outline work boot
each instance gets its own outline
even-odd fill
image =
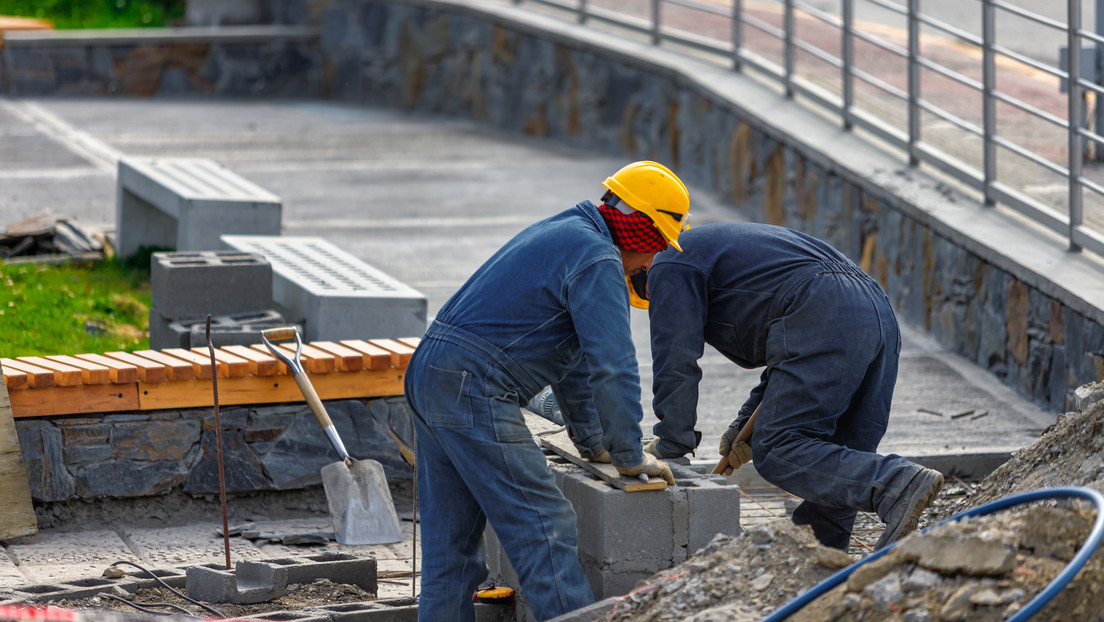
[[[916,529],[923,511],[933,502],[942,488],[944,479],[941,473],[933,469],[923,468],[912,478],[901,495],[894,503],[883,519],[886,524],[885,531],[876,544],[875,550],[880,549],[902,538]]]

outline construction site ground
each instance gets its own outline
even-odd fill
[[[116,160],[123,155],[203,156],[215,159],[283,199],[283,234],[320,236],[427,295],[430,316],[494,250],[528,224],[587,199],[598,200],[603,179],[626,160],[574,150],[555,142],[506,134],[470,122],[413,116],[394,111],[311,101],[251,101],[87,99],[0,99],[0,225],[45,212],[74,217],[87,227],[114,229]],[[936,509],[951,506],[1014,451],[1032,444],[1057,416],[1034,405],[971,362],[943,348],[915,328],[904,326],[904,344],[890,427],[880,450],[908,456],[954,474]],[[16,588],[99,576],[108,565],[122,557],[159,568],[223,561],[217,499],[182,500],[171,496],[107,504],[73,503],[41,510],[39,535],[4,543],[0,563],[0,601],[14,597]],[[379,598],[402,598],[418,592],[409,575],[415,545],[413,523],[406,520],[407,540],[387,547],[340,547],[334,543],[309,545],[231,537],[231,553],[234,558],[304,556],[326,549],[379,558],[381,571],[396,574],[381,584]],[[694,464],[713,464],[716,441],[758,379],[758,372],[739,369],[713,351],[700,361],[704,373],[698,426],[704,437]],[[232,523],[252,522],[266,533],[309,533],[326,526],[321,490],[231,500]],[[747,470],[743,507],[745,527],[784,518],[795,501],[759,481]],[[644,434],[650,434],[650,354],[646,313],[634,312],[632,322],[643,384]],[[690,187],[695,224],[741,219],[740,214],[702,189]],[[863,556],[882,531],[875,517],[860,516],[851,558]],[[412,499],[401,512],[412,519]],[[397,504],[410,493],[404,490],[395,493]]]

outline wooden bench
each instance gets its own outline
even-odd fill
[[[279,198],[208,158],[146,158],[124,157],[118,163],[116,206],[116,252],[121,257],[130,257],[143,245],[183,251],[220,250],[219,236],[223,234],[280,235],[282,205]]]

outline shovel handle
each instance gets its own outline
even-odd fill
[[[734,441],[734,444],[738,442],[746,442],[751,436],[756,419],[762,404],[760,403],[739,433]],[[724,455],[711,472],[713,474],[723,474],[725,470],[729,466],[728,461],[728,456]]]
[[[343,461],[350,457],[339,436],[322,402],[309,379],[305,373],[294,374],[294,379],[316,419],[337,451]]]

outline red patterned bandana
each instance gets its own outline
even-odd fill
[[[603,204],[598,207],[611,233],[614,243],[618,246],[627,250],[642,253],[652,253],[664,250],[668,244],[650,218],[642,212],[634,210],[631,214],[626,214],[614,207]]]

